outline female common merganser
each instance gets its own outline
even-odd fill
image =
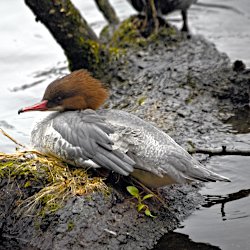
[[[107,91],[98,80],[94,78],[86,71],[82,70],[78,70],[68,75],[49,84],[41,102],[32,106],[20,109],[18,113],[33,111],[54,111],[35,125],[31,134],[31,143],[35,149],[47,154],[53,155],[67,162],[76,166],[91,167],[97,168],[102,167],[126,176],[130,174],[148,187],[156,188],[175,183],[185,183],[196,180],[207,181],[231,181],[227,178],[212,172],[204,167],[170,137],[165,133],[155,127],[132,114],[118,110],[96,110],[101,106],[108,96]]]
[[[197,0],[154,0],[155,6],[158,16],[166,15],[174,11],[179,10],[181,11],[182,16],[183,20],[183,24],[182,31],[188,32],[187,12],[188,8],[193,4],[197,2]],[[145,12],[145,7],[148,1],[144,0],[128,0],[135,9],[139,12]]]

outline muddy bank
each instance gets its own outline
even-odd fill
[[[198,36],[194,36],[190,39],[182,39],[169,46],[169,38],[162,37],[157,42],[146,46],[133,49],[119,61],[109,73],[107,77],[111,91],[111,96],[107,106],[114,108],[122,108],[152,122],[172,136],[178,143],[187,148],[194,144],[200,146],[213,146],[230,145],[230,141],[234,140],[234,135],[228,125],[223,122],[233,116],[234,108],[249,103],[250,71],[243,69],[234,71],[227,56],[218,52],[213,44]],[[196,186],[179,186],[163,188],[161,195],[168,207],[164,207],[156,201],[151,201],[150,208],[157,217],[153,219],[138,213],[135,208],[135,201],[131,200],[126,191],[119,188],[111,190],[110,196],[97,193],[87,197],[76,197],[67,201],[64,207],[53,213],[32,217],[24,216],[19,218],[16,214],[17,201],[19,197],[19,181],[13,182],[5,179],[0,182],[0,229],[2,245],[0,249],[147,249],[151,249],[165,232],[175,229],[180,221],[190,214],[202,201]],[[203,163],[209,166],[209,161]]]

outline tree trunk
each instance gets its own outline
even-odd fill
[[[91,71],[95,71],[97,69],[100,62],[100,55],[105,59],[106,52],[103,50],[103,46],[100,45],[97,37],[86,21],[75,7],[70,0],[25,0],[25,3],[28,5],[35,15],[37,20],[42,22],[49,30],[58,43],[60,44],[65,53],[69,62],[70,69],[73,70],[84,68]]]

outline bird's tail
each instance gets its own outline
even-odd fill
[[[199,165],[199,171],[200,169],[203,173],[203,174],[199,176],[197,175],[195,176],[195,180],[196,179],[207,182],[223,181],[224,182],[230,182],[232,181],[228,178],[222,175],[216,173],[204,167]]]
[[[210,176],[208,177],[209,179],[209,181],[219,181],[230,182],[232,181],[228,178],[222,175],[216,174],[218,173],[211,172]]]

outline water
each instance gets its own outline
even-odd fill
[[[209,195],[209,200],[213,199],[214,203],[208,203],[206,207],[202,207],[193,214],[185,221],[182,224],[184,227],[175,231],[178,232],[188,234],[191,239],[196,242],[207,242],[213,245],[218,246],[222,249],[249,249],[250,245],[249,231],[250,227],[250,201],[249,197],[244,195],[250,195],[249,182],[249,157],[231,156],[225,157],[214,157],[210,164],[216,166],[231,176],[233,182],[229,184],[224,183],[212,184],[210,183],[200,192],[205,195]],[[240,190],[247,190],[244,194],[238,198],[236,194]],[[230,194],[234,194],[231,201],[228,198]]]
[[[0,2],[0,11],[1,17],[0,30],[1,34],[0,67],[1,96],[0,101],[0,126],[22,144],[28,144],[29,136],[33,121],[39,114],[34,112],[23,116],[17,116],[17,109],[40,100],[47,85],[51,80],[67,72],[67,64],[62,50],[41,23],[37,23],[31,11],[25,6],[24,1],[10,0]],[[250,227],[250,203],[249,194],[250,186],[249,182],[250,176],[250,157],[228,156],[226,157],[213,157],[209,163],[217,172],[222,173],[232,179],[233,183],[212,183],[207,185],[201,191],[205,196],[209,195],[207,206],[201,207],[192,215],[182,223],[182,227],[178,229],[172,234],[166,235],[159,244],[157,249],[185,249],[176,243],[188,242],[189,248],[185,245],[186,249],[224,249],[228,250],[241,249],[250,249],[249,231]],[[189,12],[190,29],[193,33],[202,34],[217,45],[219,50],[228,54],[232,61],[238,59],[243,60],[250,68],[250,28],[250,7],[249,0],[203,0],[199,2],[228,5],[237,8],[241,13],[221,8],[207,8],[194,5]],[[241,114],[237,112],[235,118],[228,121],[237,133],[237,140],[231,143],[236,147],[250,148],[249,119],[249,110]],[[102,16],[97,10],[93,1],[74,0],[75,5],[80,9],[84,16],[98,34],[106,23]],[[111,0],[122,20],[132,13],[135,13],[125,0]],[[0,134],[0,151],[11,152],[15,151],[15,145],[10,141]],[[174,13],[169,18],[175,20],[175,24],[180,27],[182,23],[179,13]],[[17,90],[22,84],[40,83],[24,90]]]

